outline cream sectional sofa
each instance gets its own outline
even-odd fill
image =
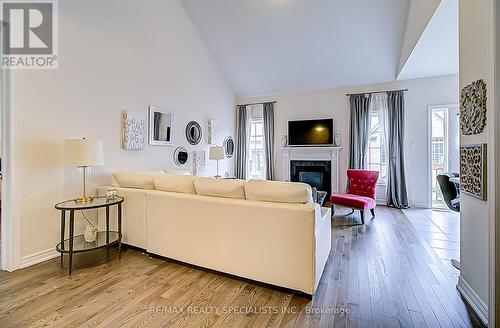
[[[150,253],[230,274],[295,290],[312,295],[316,290],[331,248],[331,228],[330,209],[323,208],[312,202],[311,189],[307,184],[270,181],[218,179],[176,175],[159,172],[122,172],[113,174],[112,186],[98,188],[101,195],[111,188],[117,189],[119,194],[125,198],[123,213],[123,242],[144,249]]]

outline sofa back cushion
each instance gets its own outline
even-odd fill
[[[174,175],[192,175],[190,171],[186,169],[172,168],[168,168],[163,171],[167,174]]]
[[[245,181],[237,179],[225,179],[203,178],[196,178],[194,181],[195,189],[197,194],[208,196],[214,196],[219,197],[230,198],[245,199]]]
[[[125,188],[150,189],[155,189],[154,182],[154,177],[161,174],[165,174],[161,169],[156,171],[145,171],[141,172],[133,171],[119,171],[114,173],[112,179],[112,185]]]
[[[165,174],[161,174],[154,177],[154,185],[157,190],[173,192],[184,193],[192,193],[192,194],[196,193],[194,186],[194,177],[189,175],[179,175]]]
[[[312,195],[312,190],[309,184],[294,182],[271,181],[261,180],[250,180],[245,185],[245,190],[246,198],[250,200],[274,202],[287,203],[301,203],[301,204],[313,202]]]

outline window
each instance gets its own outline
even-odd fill
[[[432,164],[435,165],[443,163],[445,158],[444,149],[444,137],[432,137]]]
[[[262,106],[255,106],[251,111],[250,123],[249,144],[247,171],[247,178],[254,179],[265,179],[266,171],[264,143],[264,132],[262,112]]]
[[[369,139],[368,150],[367,162],[368,166],[368,170],[379,171],[379,182],[385,183],[387,178],[387,157],[384,148],[382,144],[382,132],[380,126],[378,110],[376,109],[372,109],[371,114],[371,122]]]

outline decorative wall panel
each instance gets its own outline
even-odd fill
[[[466,86],[461,90],[460,105],[460,121],[461,131],[463,135],[475,135],[483,132],[486,124],[486,111],[487,91],[485,82],[482,80],[478,80]]]
[[[137,113],[126,111],[122,111],[122,148],[129,150],[143,150],[145,147],[145,120],[143,116]]]
[[[478,145],[473,145],[461,146],[460,153],[460,185],[461,191],[468,194],[483,200],[487,200],[487,170],[486,172],[487,149],[486,144],[480,144]]]

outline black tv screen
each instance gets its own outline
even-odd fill
[[[318,146],[333,145],[334,133],[334,124],[333,119],[320,119],[316,120],[306,120],[288,121],[288,142],[289,146]]]

